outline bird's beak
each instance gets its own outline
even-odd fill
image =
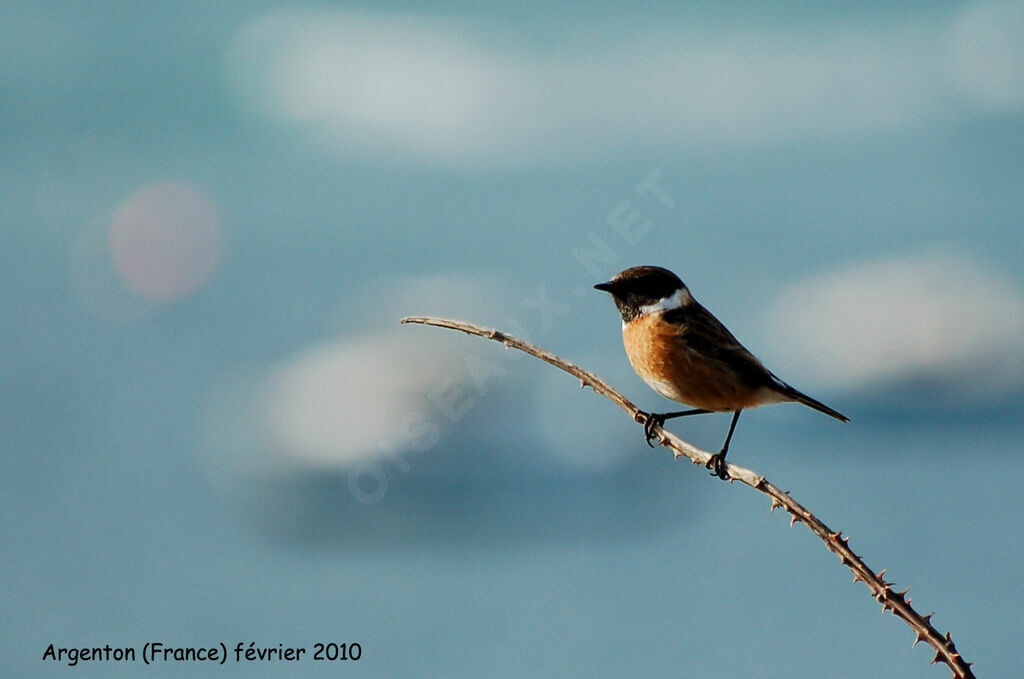
[[[595,289],[611,293],[613,289],[613,282],[606,282],[604,283],[600,283],[593,286]]]

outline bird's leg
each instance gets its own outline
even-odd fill
[[[705,465],[706,468],[712,470],[712,475],[717,476],[723,480],[728,480],[725,460],[729,445],[739,418],[741,410],[734,411],[734,414],[726,439],[720,451],[716,454],[712,455]]]
[[[657,437],[652,430],[656,426],[663,426],[666,420],[684,416],[710,413],[711,411],[700,409],[689,410],[665,413],[643,413],[646,419],[644,423],[645,439],[649,446],[653,447],[653,442]]]

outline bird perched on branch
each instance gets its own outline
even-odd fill
[[[622,317],[623,341],[628,358],[636,373],[655,391],[666,398],[692,406],[691,410],[645,414],[645,438],[650,446],[655,437],[653,428],[672,418],[715,412],[732,412],[733,416],[724,445],[705,465],[719,478],[727,479],[725,458],[741,412],[745,409],[773,403],[798,402],[844,422],[850,420],[837,411],[788,385],[770,371],[730,333],[718,319],[694,299],[686,285],[672,271],[656,266],[637,266],[621,271],[609,281],[595,285],[596,289],[610,293]]]

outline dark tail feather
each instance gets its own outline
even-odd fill
[[[794,400],[816,410],[843,422],[850,422],[849,418],[826,405],[787,385],[786,386],[785,394]]]

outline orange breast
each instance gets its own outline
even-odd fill
[[[662,321],[661,314],[655,313],[635,319],[623,328],[623,340],[627,355],[634,370],[649,386],[664,397],[699,408],[714,411],[731,411],[755,406],[766,401],[764,390],[746,385],[738,372],[726,362],[691,350],[680,337],[678,326]]]

